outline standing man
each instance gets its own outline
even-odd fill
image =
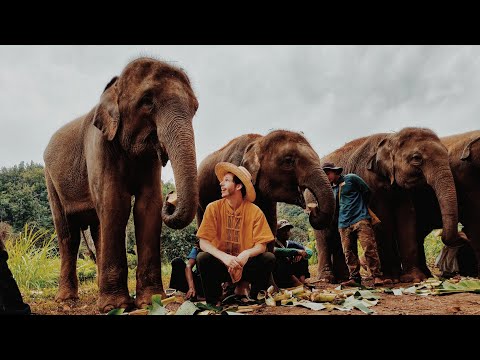
[[[355,174],[351,174],[341,175],[343,168],[337,167],[332,163],[325,163],[322,167],[326,173],[328,178],[331,183],[336,199],[338,199],[339,209],[338,227],[340,233],[343,251],[346,263],[349,270],[349,279],[341,284],[345,286],[357,286],[361,284],[360,265],[358,254],[357,240],[359,241],[365,253],[366,264],[374,280],[374,286],[380,286],[392,281],[382,279],[382,274],[380,270],[380,262],[377,249],[377,244],[371,222],[372,218],[369,213],[368,204],[371,192],[368,186],[362,178]]]
[[[295,241],[289,239],[290,237],[290,232],[293,227],[287,220],[282,219],[277,222],[277,238],[275,241],[274,254],[276,258],[276,264],[274,272],[274,280],[278,287],[285,288],[299,286],[305,284],[305,279],[310,277],[308,266],[308,260],[313,254],[312,250]]]
[[[258,292],[267,288],[271,274],[275,264],[275,256],[271,253],[266,251],[266,244],[275,240],[264,214],[253,202],[256,196],[255,190],[251,181],[251,175],[246,168],[222,161],[215,166],[215,173],[220,183],[222,199],[210,203],[206,208],[202,222],[197,232],[202,252],[198,254],[197,261],[203,285],[206,303],[218,306],[221,304],[222,282],[232,282],[238,288],[248,291],[250,283],[251,287],[250,295],[255,300]]]

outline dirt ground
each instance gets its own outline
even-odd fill
[[[380,297],[379,304],[370,308],[376,312],[370,316],[381,315],[480,315],[480,294],[468,293],[453,294],[440,296],[432,296],[406,295],[396,296],[392,294],[379,293]],[[96,286],[84,289],[80,288],[79,295],[80,299],[76,302],[58,303],[54,301],[54,293],[40,296],[34,292],[24,295],[25,301],[29,303],[34,314],[45,315],[95,315],[100,314],[96,307]],[[315,311],[300,307],[269,307],[265,306],[248,314],[249,315],[366,315],[359,310],[355,309],[351,311],[327,310]],[[319,283],[316,288],[325,289],[331,289],[339,285]],[[400,283],[390,288],[410,287],[412,283]],[[169,304],[166,309],[179,307],[175,304]],[[367,286],[371,285],[371,281],[366,280],[363,285]]]

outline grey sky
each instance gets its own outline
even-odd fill
[[[61,125],[87,112],[95,106],[105,86],[114,75],[118,75],[129,61],[141,55],[147,55],[174,62],[188,73],[200,105],[194,123],[198,163],[206,156],[237,136],[251,132],[265,134],[270,130],[279,128],[303,132],[321,157],[352,139],[374,133],[396,131],[407,126],[429,127],[441,136],[479,129],[480,100],[480,46],[172,46],[136,46],[0,46],[0,167],[16,165],[21,161],[43,163],[42,154],[51,136]],[[164,182],[173,179],[172,168],[168,164],[162,175]]]

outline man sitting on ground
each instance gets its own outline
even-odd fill
[[[280,288],[288,288],[302,285],[305,283],[305,279],[310,277],[308,266],[308,259],[312,256],[313,252],[299,243],[289,239],[290,237],[290,232],[293,227],[287,220],[279,220],[277,223],[277,238],[275,242],[274,254],[276,258],[276,266],[273,274],[275,282]]]
[[[271,253],[266,251],[266,244],[275,240],[264,214],[253,202],[256,196],[249,171],[244,167],[225,162],[220,162],[215,167],[215,173],[220,183],[222,199],[210,203],[206,208],[202,222],[197,232],[202,252],[197,255],[197,264],[199,268],[207,304],[221,305],[222,283],[230,281],[243,291],[247,291],[251,283],[250,296],[256,300],[259,290],[266,290],[275,262],[275,256]],[[249,294],[238,294],[248,296]]]

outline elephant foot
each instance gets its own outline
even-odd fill
[[[127,295],[101,295],[97,301],[97,305],[100,312],[106,313],[114,309],[123,308],[126,310],[129,310],[133,308],[133,302],[131,297]]]
[[[426,279],[427,279],[427,277],[423,272],[416,268],[414,268],[401,275],[400,277],[400,281],[404,283],[412,283],[410,282],[418,283]]]
[[[165,291],[161,288],[149,288],[137,293],[135,300],[135,306],[140,309],[145,307],[151,304],[152,302],[152,296],[158,294],[160,295],[163,300],[167,297]]]
[[[64,288],[60,288],[57,293],[55,297],[55,301],[60,302],[65,302],[70,300],[74,300],[75,301],[79,299],[78,293],[78,289]]]
[[[318,280],[322,280],[327,283],[336,283],[336,279],[332,272],[328,270],[327,271],[323,271],[317,276]]]

